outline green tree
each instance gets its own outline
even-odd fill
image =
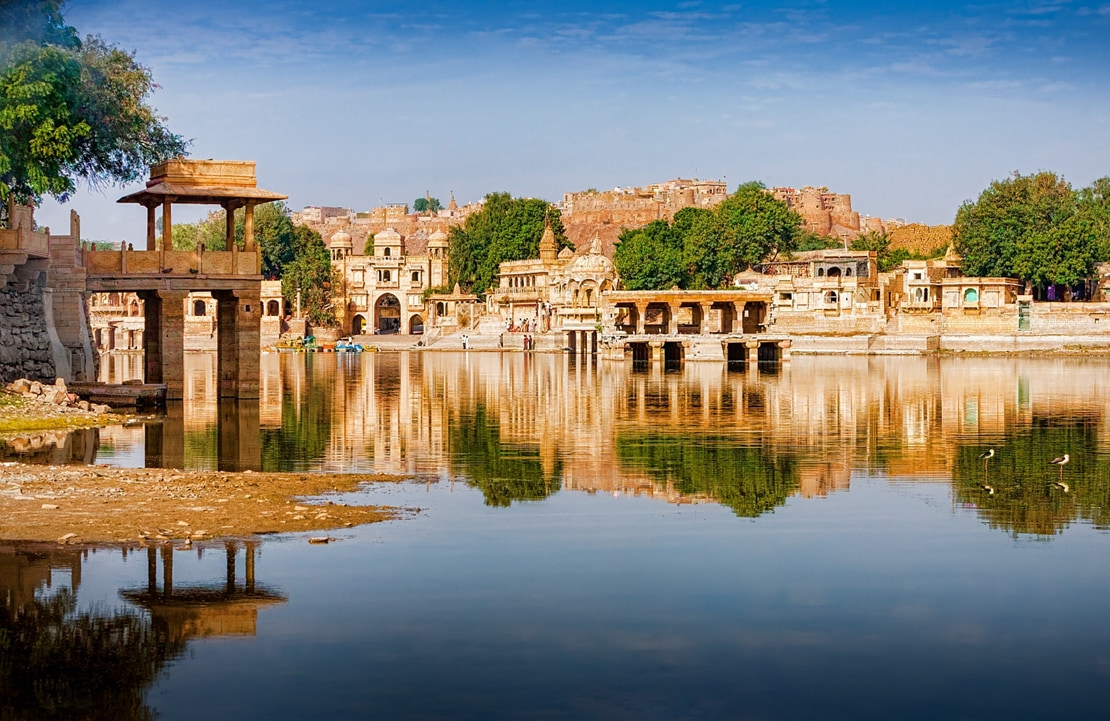
[[[877,267],[880,272],[888,272],[913,255],[905,249],[891,249],[891,238],[884,232],[870,231],[861,234],[851,242],[850,249],[854,251],[871,251],[876,252]]]
[[[434,214],[439,212],[443,208],[438,198],[430,197],[422,197],[416,199],[413,203],[413,210],[418,213],[425,214]]]
[[[621,278],[622,286],[630,290],[657,290],[668,289],[674,286],[684,287],[688,284],[682,239],[666,221],[659,219],[637,230],[624,229],[620,235],[614,253],[614,265]]]
[[[953,241],[955,249],[963,258],[962,269],[968,276],[1017,277],[1026,280],[1040,278],[1053,282],[1064,282],[1063,277],[1070,277],[1070,265],[1056,269],[1041,264],[1052,256],[1051,252],[1038,246],[1060,240],[1049,231],[1077,213],[1077,198],[1069,184],[1051,172],[1042,172],[1032,175],[1016,175],[1001,181],[993,181],[975,202],[967,201],[958,210],[953,227]],[[1016,266],[1020,246],[1022,250],[1021,271]]]
[[[330,296],[330,289],[334,282],[329,252],[319,233],[305,226],[297,226],[294,231],[291,254],[292,260],[284,264],[281,275],[283,297],[290,303],[295,303],[298,288],[301,292],[301,302],[306,316],[313,325],[330,326],[336,323]]]
[[[730,196],[716,207],[715,211],[723,228],[723,240],[725,247],[722,253],[729,277],[749,266],[773,257],[779,253],[788,253],[794,250],[798,233],[802,225],[802,218],[789,208],[786,203],[773,197],[760,182],[754,181],[743,184]]]
[[[459,284],[463,289],[476,294],[483,294],[492,284],[499,271],[499,263],[538,257],[540,240],[543,234],[546,222],[550,221],[557,248],[569,246],[558,210],[544,200],[513,198],[507,193],[492,193],[486,196],[482,209],[468,217],[464,226],[451,228],[449,240],[448,285]]]
[[[40,0],[36,2],[0,2],[0,168],[0,201],[12,195],[21,202],[39,202],[46,194],[64,200],[82,180],[94,187],[133,181],[143,176],[149,165],[184,153],[188,143],[162,125],[164,121],[146,102],[155,87],[150,72],[131,55],[94,36],[80,42],[74,29],[63,24],[58,1]]]
[[[1079,214],[1089,222],[1096,238],[1097,247],[1096,256],[1099,261],[1105,261],[1110,260],[1110,177],[1103,177],[1093,182],[1091,186],[1081,189],[1078,193]]]
[[[1097,249],[1096,235],[1090,222],[1076,214],[1057,223],[1045,231],[1027,234],[1018,240],[1013,267],[1014,273],[1020,278],[1041,287],[1051,284],[1072,285],[1083,279],[1091,277],[1094,272],[1095,256]]]

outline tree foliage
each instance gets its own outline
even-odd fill
[[[20,202],[37,202],[48,195],[64,200],[82,180],[93,186],[134,181],[144,175],[149,165],[184,153],[188,143],[168,130],[147,101],[155,87],[149,70],[136,62],[135,57],[93,36],[80,41],[74,28],[65,25],[56,0],[30,0],[0,3],[0,201],[13,194]]]
[[[499,272],[498,265],[504,262],[538,257],[540,240],[544,230],[546,220],[550,220],[557,248],[569,246],[559,211],[544,200],[514,198],[508,193],[492,193],[486,196],[482,209],[468,217],[463,227],[451,227],[449,241],[449,286],[457,283],[466,291],[478,294],[485,293]]]
[[[425,214],[434,214],[439,212],[442,208],[442,204],[438,198],[430,197],[422,197],[416,199],[413,203],[413,210],[418,213]]]
[[[283,295],[288,302],[295,302],[297,290],[301,290],[301,302],[306,316],[314,326],[331,326],[336,322],[330,296],[330,289],[334,282],[329,250],[318,232],[304,226],[298,226],[294,229],[289,262],[283,264],[281,275]]]
[[[1101,181],[1077,194],[1065,180],[1050,172],[1041,172],[1031,175],[1020,175],[994,182],[973,202],[965,202],[958,211],[953,228],[954,247],[963,257],[963,271],[970,276],[1014,277],[1037,284],[1070,284],[1092,275],[1095,263],[1105,258],[1105,237],[1100,241],[1099,230],[1107,184]]]
[[[677,286],[684,289],[708,289],[726,287],[735,275],[748,267],[780,253],[794,250],[801,233],[801,218],[782,201],[775,199],[758,181],[745,184],[713,209],[685,208],[676,213],[672,222],[656,221],[640,229],[622,231],[613,261],[625,287],[636,290],[655,290]]]

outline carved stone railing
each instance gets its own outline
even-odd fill
[[[111,275],[126,276],[151,275],[257,276],[260,272],[258,251],[204,251],[199,249],[194,251],[104,250],[89,250],[84,253],[86,272],[91,275]]]
[[[10,229],[0,229],[0,252],[22,253],[33,256],[43,258],[49,257],[49,238],[46,233],[29,231],[22,228],[12,228]]]

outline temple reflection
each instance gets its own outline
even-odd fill
[[[723,502],[742,515],[769,510],[793,496],[818,497],[847,489],[856,477],[954,484],[954,502],[982,514],[986,522],[1018,532],[1055,533],[1078,517],[1101,523],[1102,465],[1093,460],[1106,445],[1110,386],[1103,359],[904,357],[875,356],[795,357],[789,365],[688,363],[677,369],[560,355],[512,353],[401,353],[262,355],[261,402],[247,407],[221,405],[214,394],[214,357],[199,353],[186,356],[186,402],[171,406],[158,424],[146,424],[143,441],[146,465],[171,467],[391,473],[457,478],[474,484],[492,505],[541,499],[562,489],[644,496],[675,503]],[[1075,460],[1065,472],[1078,478],[1072,495],[1046,504],[1023,496],[1011,512],[1001,510],[1011,491],[980,500],[970,459],[989,446],[1000,449],[991,471],[1003,473],[1003,464],[1024,445],[1041,461],[1070,449]],[[127,429],[102,429],[100,442],[127,446]],[[1031,479],[1019,481],[1023,490],[1037,484]]]

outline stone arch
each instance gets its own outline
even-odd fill
[[[435,306],[436,312],[436,317],[444,317],[446,314],[446,304],[442,301],[437,301]]]
[[[825,295],[824,300],[827,305],[837,305],[838,299],[838,295],[836,291],[830,290]]]
[[[278,300],[274,299],[267,302],[266,311],[266,316],[280,316],[280,304]]]
[[[136,317],[140,315],[140,308],[139,303],[137,299],[132,299],[129,308],[129,316]]]
[[[193,315],[196,317],[202,317],[207,315],[207,305],[205,301],[199,299],[194,301],[193,306]]]
[[[422,335],[424,331],[424,322],[423,317],[419,314],[414,314],[410,317],[408,326],[409,326],[408,332],[412,335]]]
[[[973,304],[978,302],[978,290],[975,288],[966,288],[963,294],[963,299],[965,304]]]
[[[582,301],[583,307],[593,308],[597,307],[598,295],[596,281],[582,281],[580,286],[582,297]]]
[[[837,267],[832,267],[834,268],[829,268],[827,273],[827,277],[832,278],[841,276],[841,270]]]
[[[365,329],[366,319],[362,314],[357,314],[352,317],[351,335],[362,335]]]
[[[386,293],[379,297],[374,306],[374,326],[378,334],[392,334],[401,332],[401,304],[397,297],[391,293]]]

